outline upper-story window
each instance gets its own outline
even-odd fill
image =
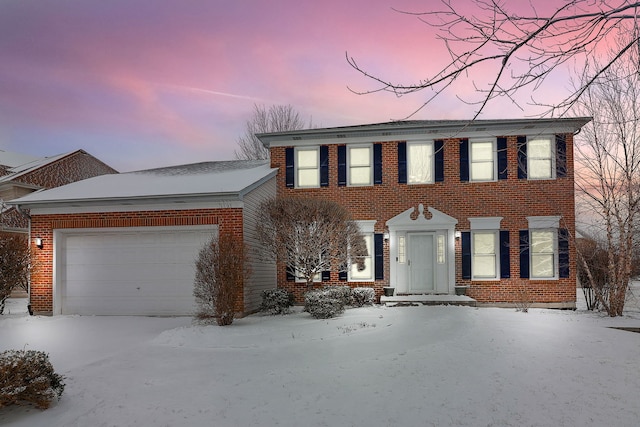
[[[527,164],[528,176],[531,179],[552,179],[554,176],[554,151],[551,137],[535,137],[527,140],[527,156],[528,166]]]
[[[472,140],[470,143],[470,177],[471,181],[491,181],[495,180],[495,173],[496,165],[495,156],[496,152],[495,147],[495,141],[487,140]]]
[[[372,145],[360,146],[348,146],[348,155],[347,159],[348,165],[348,184],[351,186],[363,186],[372,185],[373,179],[373,169],[372,165],[373,157]]]
[[[296,181],[295,186],[300,188],[319,187],[319,147],[300,147],[295,150]]]
[[[434,147],[433,142],[413,142],[407,144],[408,176],[408,183],[413,184],[434,183]]]

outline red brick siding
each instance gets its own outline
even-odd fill
[[[218,225],[220,232],[229,231],[243,242],[243,221],[241,208],[222,208],[216,209],[181,210],[122,212],[67,214],[43,215],[33,215],[31,222],[31,244],[35,255],[34,260],[35,270],[31,278],[31,304],[36,313],[51,314],[53,309],[53,234],[55,229],[86,228],[126,227],[175,226],[208,225]],[[245,311],[243,285],[238,291],[236,311],[241,313]],[[37,237],[42,237],[44,244],[43,250],[36,248],[33,241]]]
[[[277,183],[279,195],[317,197],[333,200],[345,206],[356,220],[377,220],[374,231],[383,233],[386,221],[407,209],[422,203],[425,207],[430,206],[459,220],[456,230],[469,230],[469,217],[502,216],[501,228],[510,231],[511,278],[494,282],[461,280],[461,263],[459,243],[456,249],[456,284],[470,284],[469,295],[481,302],[508,303],[515,302],[520,283],[526,283],[534,303],[576,302],[575,247],[570,243],[570,278],[550,281],[531,281],[519,278],[519,241],[518,230],[528,228],[527,216],[562,216],[561,227],[569,229],[570,237],[575,233],[573,149],[573,135],[567,133],[567,176],[559,179],[535,181],[518,180],[517,137],[508,137],[508,179],[484,183],[459,181],[459,139],[446,140],[444,146],[444,182],[424,185],[398,184],[397,159],[397,142],[384,142],[382,151],[383,157],[383,184],[363,187],[338,187],[337,182],[337,145],[330,145],[329,154],[330,183],[328,187],[308,189],[294,189],[285,187],[285,147],[271,147],[271,166],[279,168]],[[300,286],[286,281],[284,269],[280,267],[278,275],[278,286],[294,291],[299,298],[304,291],[304,283]],[[377,295],[382,294],[382,287],[389,283],[389,248],[385,243],[385,281],[375,281]],[[371,286],[375,284],[348,282],[353,286]],[[337,275],[332,275],[331,284],[346,283],[337,281]]]

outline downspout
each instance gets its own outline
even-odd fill
[[[31,217],[28,213],[23,211],[19,205],[15,205],[17,211],[26,218],[28,219],[28,245],[31,246]],[[33,316],[33,311],[31,303],[31,268],[29,271],[28,290],[27,288],[28,298],[28,302],[27,307],[29,315]]]

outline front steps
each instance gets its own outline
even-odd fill
[[[417,295],[413,294],[410,295],[395,295],[390,297],[384,295],[380,297],[380,303],[387,306],[430,305],[428,306],[439,305],[446,305],[469,306],[475,307],[478,302],[474,299],[465,295],[454,295],[444,294],[442,295],[430,294]]]

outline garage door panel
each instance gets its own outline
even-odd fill
[[[178,229],[167,230],[117,231],[109,230],[66,235],[63,239],[62,251],[63,267],[59,276],[61,283],[61,311],[65,314],[127,315],[191,315],[194,309],[193,280],[195,273],[195,260],[199,251],[213,234],[212,229],[183,231]]]

